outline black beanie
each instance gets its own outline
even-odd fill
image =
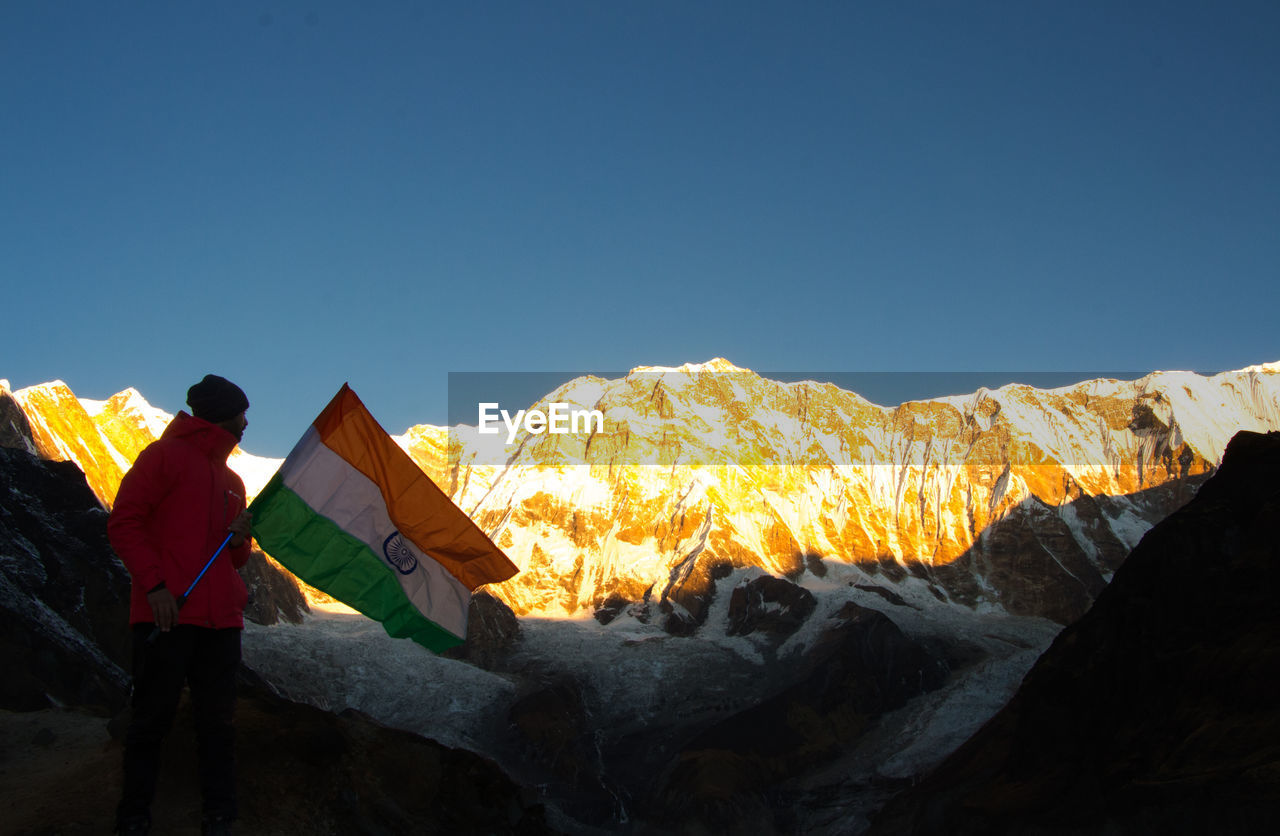
[[[233,383],[217,375],[209,374],[188,390],[187,403],[191,408],[193,415],[215,424],[228,420],[246,411],[250,404],[244,392]]]

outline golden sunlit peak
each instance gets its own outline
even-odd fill
[[[701,372],[722,373],[752,373],[749,369],[738,367],[726,359],[720,357],[716,357],[704,363],[685,363],[678,367],[650,366],[639,366],[630,370],[629,374],[660,373],[697,373]]]

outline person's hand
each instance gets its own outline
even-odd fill
[[[234,535],[229,543],[230,547],[234,548],[238,548],[251,537],[252,517],[251,513],[247,510],[243,511],[229,524],[228,529]]]
[[[177,621],[179,609],[176,599],[168,589],[164,586],[147,593],[147,600],[152,610],[155,622],[161,632],[168,632]]]

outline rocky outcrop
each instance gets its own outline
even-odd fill
[[[75,464],[44,461],[20,450],[0,447],[0,626],[0,670],[0,709],[29,710],[64,704],[88,706],[107,713],[123,708],[127,695],[129,577],[115,558],[106,537],[106,514]]]
[[[672,635],[689,636],[706,621],[710,607],[717,593],[717,582],[730,574],[734,568],[729,561],[696,552],[673,569],[669,583],[662,590],[656,604],[663,628]]]
[[[34,455],[38,454],[30,424],[25,413],[13,397],[9,390],[7,381],[0,380],[0,447],[19,449]]]
[[[254,549],[247,564],[239,571],[250,595],[245,610],[245,618],[259,624],[268,625],[277,623],[282,620],[292,623],[301,623],[305,614],[310,611],[307,599],[299,582],[294,576],[259,550]]]
[[[468,609],[467,632],[464,643],[441,654],[451,658],[465,660],[481,668],[490,669],[496,667],[509,655],[521,634],[520,622],[510,608],[503,601],[482,590],[473,595]]]
[[[111,548],[106,532],[107,514],[79,468],[71,462],[47,461],[13,448],[0,448],[0,597],[0,619],[5,627],[0,640],[0,662],[9,673],[0,682],[0,707],[27,711],[59,703],[91,707],[113,712],[124,706],[128,688],[130,578]],[[273,623],[280,618],[298,623],[307,606],[296,581],[258,553],[242,571],[252,598],[245,616],[260,623]]]
[[[689,742],[668,766],[656,796],[653,819],[682,832],[780,832],[765,796],[772,787],[804,771],[810,771],[849,747],[881,717],[913,697],[940,687],[949,675],[946,662],[908,637],[884,614],[848,602],[797,663],[797,668],[785,689],[754,706],[705,729]]]
[[[744,635],[760,632],[782,639],[794,633],[814,611],[817,602],[811,592],[784,579],[769,576],[761,576],[734,587],[729,606],[729,635]]]
[[[874,834],[1272,833],[1280,820],[1280,712],[1271,683],[1280,681],[1280,516],[1280,433],[1240,433],[1230,442],[1219,470],[1185,507],[1149,531],[1086,615],[1065,630],[1036,664],[1009,705],[920,784],[894,800],[875,822]]]

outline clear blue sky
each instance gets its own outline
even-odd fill
[[[390,432],[444,419],[448,371],[615,369],[725,358],[754,370],[1221,369],[1280,359],[1274,288],[1280,271],[1280,4],[1273,2],[576,2],[119,2],[0,3],[0,374],[16,388],[61,377],[82,397],[104,398],[131,385],[169,412],[182,409],[186,386],[211,370],[241,383],[253,401],[246,449],[281,456],[340,385],[348,380]]]

